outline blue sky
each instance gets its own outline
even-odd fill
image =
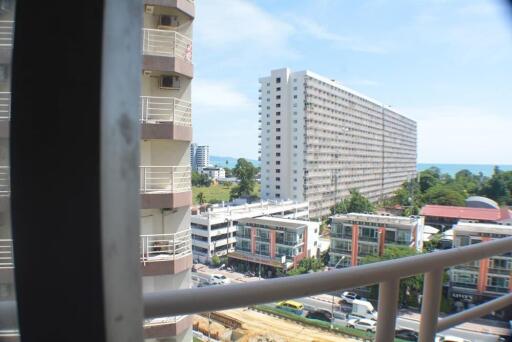
[[[498,0],[217,0],[200,0],[196,2],[197,13],[194,29],[194,54],[195,76],[193,83],[193,110],[194,141],[210,145],[211,154],[238,157],[257,158],[258,78],[277,68],[288,67],[295,71],[307,69],[337,80],[350,87],[390,105],[418,122],[418,162],[512,164],[512,17],[504,3]]]

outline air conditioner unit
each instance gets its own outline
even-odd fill
[[[171,28],[175,28],[179,26],[179,21],[177,16],[164,15],[160,15],[159,20],[158,28],[168,29]]]
[[[150,5],[146,5],[145,8],[145,13],[152,14],[154,13],[154,6]]]
[[[146,76],[150,76],[152,73],[152,71],[150,70],[143,70],[143,75]]]
[[[163,89],[179,89],[180,87],[180,77],[178,76],[164,75],[160,77],[160,88]]]

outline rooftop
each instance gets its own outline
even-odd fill
[[[462,231],[466,232],[483,233],[499,234],[508,235],[512,235],[512,226],[507,225],[480,223],[463,222],[459,222],[453,229],[455,233]]]
[[[242,219],[238,223],[249,224],[256,224],[269,226],[274,227],[280,227],[289,228],[293,229],[302,228],[311,224],[319,224],[318,222],[306,221],[290,219],[281,218],[266,216],[261,217]]]
[[[246,204],[235,206],[223,205],[225,206],[214,207],[205,212],[191,216],[192,223],[203,224],[207,225],[208,223],[213,224],[225,222],[227,220],[237,220],[241,219],[276,214],[285,211],[296,209],[300,212],[301,211],[309,210],[309,202],[281,201],[262,201],[256,203]]]
[[[431,205],[426,205],[421,210],[420,215],[426,216],[443,217],[461,219],[492,221],[498,221],[510,218],[510,210],[507,208],[498,209],[488,208],[479,208],[461,207],[453,206]]]
[[[390,215],[368,214],[360,213],[347,213],[349,214],[344,214],[332,216],[330,217],[335,220],[337,219],[342,220],[354,220],[376,222],[381,223],[400,224],[407,225],[416,224],[419,218],[415,217],[392,216]]]

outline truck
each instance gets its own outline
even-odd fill
[[[372,304],[369,302],[364,300],[360,300],[354,299],[352,305],[352,309],[350,314],[349,315],[349,319],[354,318],[363,318],[377,320],[378,315]]]

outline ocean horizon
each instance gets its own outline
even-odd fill
[[[503,171],[512,171],[512,165],[508,164],[502,164],[504,165],[496,164],[455,164],[433,163],[417,163],[417,171],[422,171],[428,169],[432,167],[436,167],[440,169],[441,173],[447,173],[453,176],[459,171],[465,169],[470,171],[475,174],[477,174],[481,171],[484,176],[492,176],[494,171],[494,167],[497,166]]]

